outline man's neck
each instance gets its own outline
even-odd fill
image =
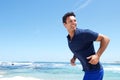
[[[70,39],[72,40],[73,36],[74,38],[75,31],[76,30],[69,32]]]

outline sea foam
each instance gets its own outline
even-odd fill
[[[44,79],[39,79],[31,77],[26,77],[18,76],[14,76],[16,77],[4,78],[0,78],[0,80],[42,80]]]

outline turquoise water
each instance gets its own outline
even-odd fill
[[[70,63],[62,62],[11,62],[13,63],[9,62],[1,62],[0,65],[0,80],[3,80],[1,79],[7,78],[7,80],[11,79],[12,78],[16,79],[17,76],[18,78],[18,76],[23,78],[26,79],[31,76],[32,80],[36,79],[41,80],[82,80],[82,78],[84,74],[84,72],[83,72],[80,64],[78,64],[75,66],[74,67],[69,64]],[[103,64],[104,69],[105,71],[104,80],[120,80],[120,65],[118,64]]]

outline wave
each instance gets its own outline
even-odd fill
[[[47,69],[47,70],[50,69],[70,69],[73,67],[69,64],[71,63],[65,62],[0,62],[0,70],[13,69],[27,69],[25,68],[30,69],[44,69],[42,70]],[[116,64],[103,64],[104,69],[106,70],[110,70],[111,72],[111,70],[120,71],[120,65]],[[78,68],[81,69],[82,69],[82,66],[79,64],[76,65],[78,66],[74,66],[78,69]]]
[[[104,66],[104,69],[107,71],[120,71],[120,66],[112,65],[108,65],[110,66]]]
[[[14,66],[12,65],[18,66],[31,65],[33,63],[31,62],[0,62],[0,66]]]
[[[0,64],[0,68],[3,69],[10,69],[23,68],[32,68],[36,69],[41,68],[39,69],[44,68],[62,68],[68,66],[70,66],[70,64],[66,63],[64,63],[60,62],[62,63],[54,62],[1,62]]]
[[[39,79],[31,77],[26,77],[18,76],[14,76],[16,77],[4,78],[0,78],[0,80],[42,80],[44,79]]]

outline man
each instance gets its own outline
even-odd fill
[[[74,55],[72,59],[71,60],[71,65],[75,65],[76,58],[79,58],[77,59],[81,62],[83,69],[83,70],[85,73],[83,80],[101,80],[103,79],[104,71],[102,66],[99,61],[100,59],[100,57],[106,48],[110,40],[109,39],[109,38],[104,35],[98,33],[90,30],[88,29],[78,29],[77,27],[77,23],[75,14],[73,12],[69,12],[65,14],[62,19],[63,21],[63,23],[68,32],[68,36],[67,37],[68,41],[68,45],[71,50],[72,51]],[[94,47],[93,43],[94,41],[98,41],[100,42],[100,46],[97,52],[96,53]]]

